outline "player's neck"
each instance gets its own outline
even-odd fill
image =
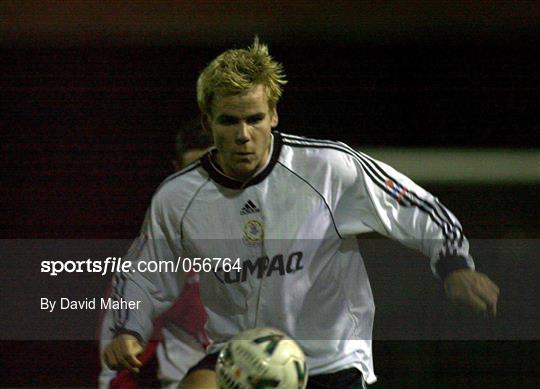
[[[214,166],[221,174],[229,179],[236,181],[245,183],[249,181],[258,175],[266,169],[270,162],[274,149],[274,137],[271,133],[271,141],[267,152],[264,158],[265,162],[252,173],[245,177],[237,177],[230,174],[227,174],[223,168],[221,163],[219,162],[219,158],[217,152],[212,155],[211,162]]]

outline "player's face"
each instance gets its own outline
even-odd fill
[[[244,181],[250,178],[268,160],[271,141],[271,130],[278,125],[278,118],[276,110],[269,108],[268,101],[264,86],[259,85],[241,94],[228,96],[215,96],[212,105],[212,114],[205,117],[205,125],[211,130],[217,150],[217,161],[225,174],[238,180]]]

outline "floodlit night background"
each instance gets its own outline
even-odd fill
[[[377,307],[374,337],[375,368],[380,380],[375,388],[398,384],[425,387],[442,382],[452,387],[533,386],[539,374],[538,240],[540,236],[538,189],[540,180],[539,77],[538,54],[540,26],[540,6],[535,2],[450,2],[262,1],[253,3],[240,1],[4,1],[0,3],[0,128],[2,132],[1,239],[132,239],[137,233],[154,190],[172,170],[174,136],[181,123],[198,115],[194,86],[200,70],[224,49],[248,47],[255,35],[268,44],[273,57],[283,63],[289,82],[278,108],[281,132],[343,141],[396,167],[436,195],[461,221],[480,270],[486,272],[502,289],[498,320],[486,322],[450,307],[424,259],[400,261],[368,250],[365,256]],[[9,335],[14,328],[40,333],[39,326],[56,326],[52,317],[30,322],[31,311],[38,310],[26,289],[31,285],[53,290],[60,287],[57,281],[38,277],[37,262],[19,262],[5,253],[2,257],[2,318],[3,326],[0,386],[95,386],[98,364],[96,342],[89,340],[22,339]],[[436,324],[428,339],[404,340],[394,327],[398,324],[416,334],[429,318]],[[108,280],[98,278],[85,282],[92,293],[103,290]],[[473,340],[448,341],[471,333]],[[398,298],[411,304],[404,308],[395,303]],[[98,320],[90,314],[85,321]]]

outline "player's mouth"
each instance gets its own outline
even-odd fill
[[[236,157],[241,159],[252,158],[255,154],[256,153],[250,152],[236,152],[235,155]]]

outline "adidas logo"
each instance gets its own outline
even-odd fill
[[[248,200],[244,205],[242,209],[241,210],[240,214],[243,215],[249,214],[256,213],[260,212],[260,209],[250,200]]]

